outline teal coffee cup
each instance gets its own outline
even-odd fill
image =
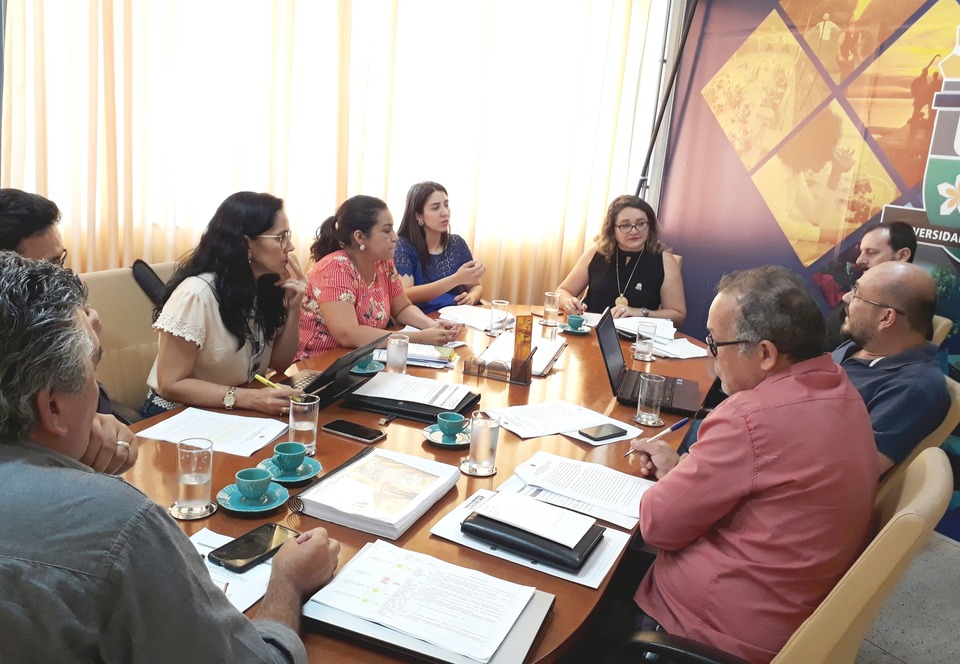
[[[463,429],[466,424],[465,418],[458,413],[452,412],[442,412],[437,417],[437,425],[442,434],[442,441],[448,443],[452,443],[456,441],[456,437]]]
[[[370,369],[373,363],[374,359],[373,353],[369,353],[358,360],[356,364],[356,368],[363,371]]]
[[[306,455],[306,448],[302,443],[292,442],[286,442],[275,445],[274,450],[273,463],[287,473],[296,471],[302,464]]]
[[[580,315],[573,314],[567,316],[567,323],[570,329],[576,331],[580,329],[584,322],[584,317]]]
[[[268,470],[261,468],[248,468],[237,472],[235,476],[238,489],[245,500],[252,501],[258,501],[262,499],[266,493],[272,480],[272,475]]]

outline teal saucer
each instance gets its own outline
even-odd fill
[[[266,459],[258,464],[258,467],[268,470],[271,474],[275,482],[286,483],[294,483],[309,479],[317,475],[323,467],[317,460],[305,456],[303,463],[298,468],[293,471],[287,471],[277,466],[272,457]]]
[[[455,442],[447,442],[443,440],[443,435],[436,423],[423,428],[422,433],[428,442],[436,447],[453,450],[467,449],[470,444],[470,430],[469,425],[456,436]]]
[[[284,504],[290,495],[287,489],[275,482],[271,482],[265,495],[257,502],[248,501],[244,498],[235,484],[231,484],[223,488],[216,496],[217,502],[226,509],[237,512],[252,513],[272,510]]]
[[[364,375],[377,373],[385,368],[384,364],[378,361],[374,360],[366,369],[355,366],[350,369],[350,373]]]
[[[588,334],[590,332],[590,328],[585,325],[581,326],[580,328],[575,330],[571,328],[568,324],[562,324],[559,326],[561,331],[567,334],[577,335],[580,336]]]

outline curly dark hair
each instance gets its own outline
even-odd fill
[[[386,203],[380,199],[364,195],[357,195],[346,200],[339,206],[334,215],[326,219],[317,231],[316,238],[311,247],[311,256],[314,261],[318,261],[325,256],[333,252],[351,245],[353,233],[358,230],[365,235],[369,235],[370,231],[376,224],[380,212],[387,209]]]
[[[176,272],[167,285],[162,302],[153,313],[155,319],[173,292],[184,279],[206,273],[214,273],[214,289],[219,305],[219,311],[225,327],[237,339],[239,351],[253,333],[248,322],[252,316],[264,330],[266,339],[271,340],[286,321],[283,289],[276,284],[280,275],[268,274],[255,280],[249,264],[247,238],[253,238],[266,232],[274,225],[276,214],[283,208],[283,200],[267,193],[239,192],[225,198],[210,221],[197,246],[180,264]]]

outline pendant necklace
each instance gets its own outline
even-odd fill
[[[617,288],[619,295],[615,300],[615,305],[619,307],[628,307],[628,301],[624,294],[626,288],[621,288],[619,269],[619,247],[617,247],[617,261],[616,266]],[[628,285],[634,274],[640,259],[644,252],[645,248],[644,247],[638,255],[635,262],[634,267],[625,283]]]

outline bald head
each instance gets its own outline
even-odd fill
[[[936,304],[936,285],[930,274],[922,268],[910,263],[892,261],[877,265],[865,273],[857,283],[863,289],[867,289],[879,300],[901,312],[912,330],[926,338],[930,335]]]

